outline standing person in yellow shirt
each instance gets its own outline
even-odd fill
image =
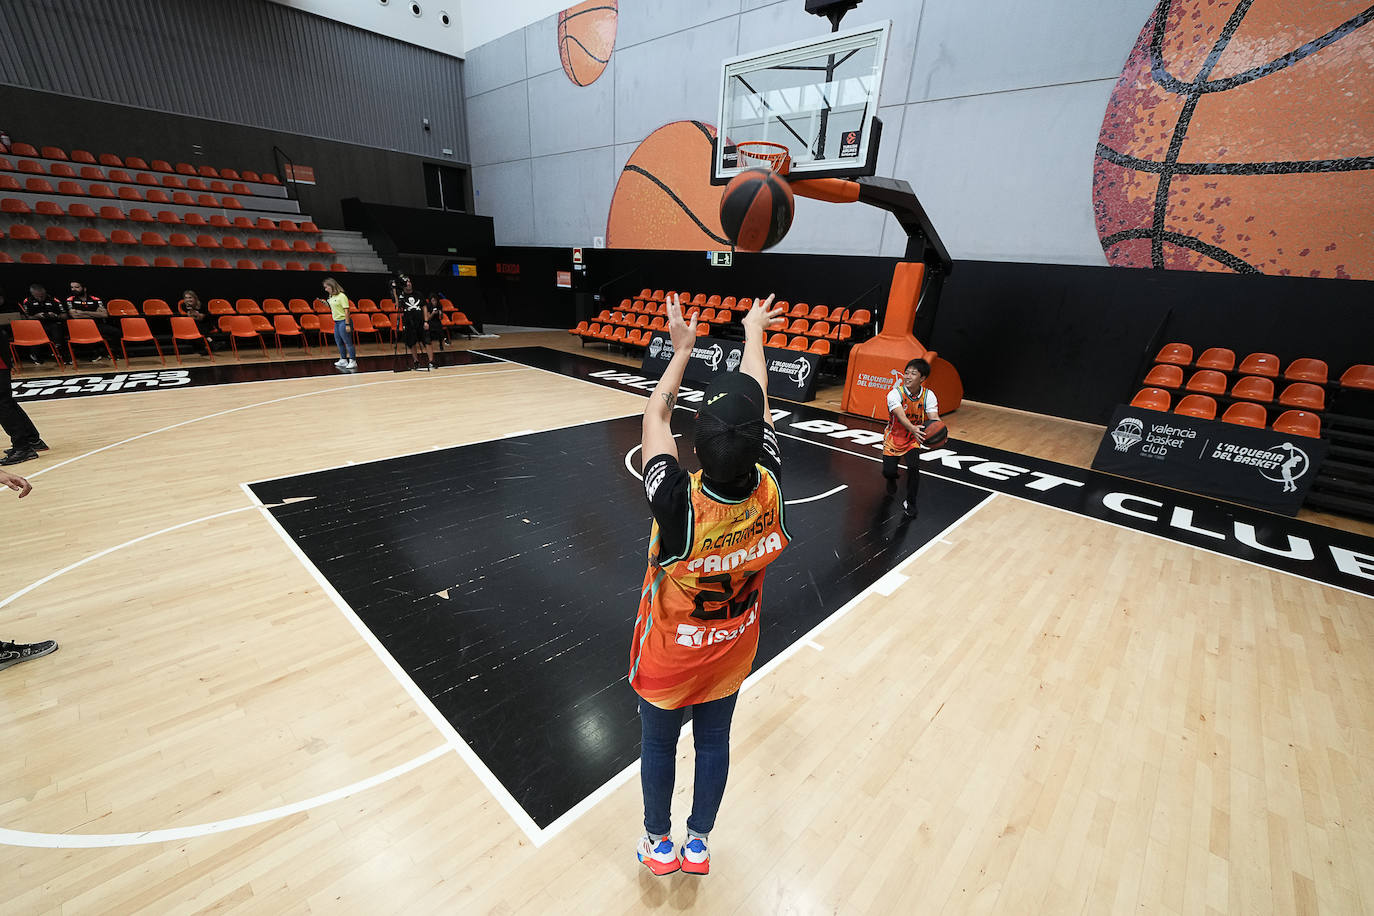
[[[334,335],[341,357],[334,365],[340,369],[353,369],[357,368],[350,316],[351,303],[338,281],[331,277],[325,279],[323,283],[334,324]]]

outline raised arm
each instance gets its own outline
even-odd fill
[[[769,426],[774,425],[767,399],[767,372],[763,341],[766,332],[782,315],[784,310],[781,306],[773,307],[774,295],[770,294],[764,301],[756,300],[742,321],[745,332],[745,346],[740,368],[741,372],[753,378],[757,381],[764,393],[764,417]]]
[[[684,319],[679,297],[673,293],[667,301],[668,325],[674,354],[650,397],[643,416],[641,448],[641,467],[656,455],[667,454],[676,459],[678,455],[670,424],[679,388],[696,340],[695,321],[697,313],[695,309]]]

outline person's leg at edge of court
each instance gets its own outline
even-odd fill
[[[671,801],[675,778],[676,750],[684,714],[684,709],[662,709],[640,698],[639,703],[641,722],[641,783],[644,805],[645,834],[638,842],[637,857],[653,874],[661,876],[679,870],[680,864],[675,846],[669,835],[671,830]]]
[[[692,811],[687,821],[687,833],[681,849],[681,869],[687,874],[702,875],[709,873],[708,835],[714,825],[723,797],[729,770],[729,745],[732,720],[738,697],[736,693],[726,697],[692,707],[695,760],[695,775]]]
[[[0,367],[0,428],[10,437],[11,447],[5,451],[0,463],[6,466],[37,458],[39,453],[48,449],[31,420],[13,397],[11,386],[11,369]]]
[[[340,361],[335,364],[341,368],[352,368],[356,366],[356,352],[352,337],[351,329],[348,320],[335,320],[334,325],[335,340],[340,353]]]

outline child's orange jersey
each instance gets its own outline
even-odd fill
[[[919,445],[914,435],[896,419],[895,414],[890,412],[889,421],[884,433],[883,454],[902,456]],[[914,426],[919,427],[926,422],[926,389],[924,385],[914,394],[909,391],[904,383],[898,382],[893,391],[900,393],[901,406],[908,420]]]
[[[712,496],[702,483],[700,471],[690,475],[687,548],[681,557],[659,557],[660,533],[657,521],[651,531],[649,557],[630,655],[629,683],[642,698],[660,708],[672,709],[717,700],[737,692],[751,669],[758,645],[760,605],[765,568],[791,540],[784,527],[784,505],[778,480],[768,468],[757,464],[759,482],[751,494],[736,502]]]

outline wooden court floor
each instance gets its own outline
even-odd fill
[[[632,845],[641,828],[637,779],[617,784],[557,833],[533,838],[521,828],[291,550],[240,484],[519,433],[639,414],[641,397],[502,362],[416,374],[373,373],[54,401],[29,407],[53,451],[21,467],[36,486],[27,500],[0,499],[0,639],[59,639],[59,653],[0,673],[0,913],[533,913],[686,911],[717,913],[1374,913],[1374,600],[1010,497],[996,495],[904,565],[905,583],[860,600],[744,693],[736,717],[730,787],[712,840],[713,874],[654,879],[633,861]],[[951,424],[958,436],[1058,460],[1101,432],[974,408]],[[678,829],[690,795],[690,738],[679,745]]]

